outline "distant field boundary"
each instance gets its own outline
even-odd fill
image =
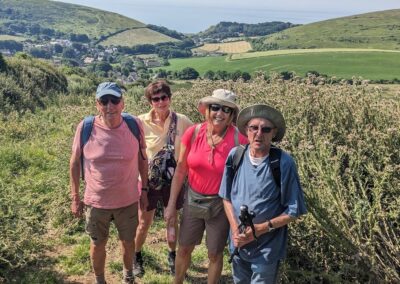
[[[131,28],[127,28],[116,31],[110,34],[105,36],[102,38],[98,40],[93,44],[97,45],[95,44],[100,44],[105,41],[114,36],[122,33],[126,31],[138,29],[142,29],[147,27],[129,27]]]
[[[12,40],[16,41],[21,42],[26,40],[26,37],[19,36],[5,35],[1,34],[0,37],[0,41],[11,40]]]
[[[335,52],[383,52],[396,53],[400,53],[400,50],[373,49],[349,48],[321,48],[317,49],[299,49],[277,50],[267,51],[233,54],[227,57],[227,61],[231,61],[244,59],[261,57],[274,56],[284,55],[297,54],[312,53]]]

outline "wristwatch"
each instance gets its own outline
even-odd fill
[[[275,228],[274,228],[272,223],[271,220],[268,220],[268,232],[271,232],[275,230]]]
[[[142,187],[141,190],[147,192],[148,192],[149,188],[147,187]]]

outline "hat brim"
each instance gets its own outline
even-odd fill
[[[281,112],[270,106],[264,105],[258,104],[260,105],[256,105],[250,106],[245,108],[239,113],[237,121],[237,126],[240,132],[247,137],[247,131],[246,133],[247,124],[251,119],[256,118],[261,118],[266,119],[272,122],[277,129],[275,137],[271,140],[275,142],[281,141],[284,136],[286,128],[285,121],[283,116]]]
[[[224,100],[219,99],[211,96],[201,98],[198,104],[198,108],[199,112],[203,115],[205,115],[205,111],[210,104],[219,104],[225,106],[227,106],[234,109],[237,114],[239,111],[239,110],[238,106],[234,103]]]
[[[96,99],[102,98],[101,97],[106,95],[110,95],[114,96],[118,98],[122,97],[122,94],[118,92],[111,89],[106,89],[108,90],[103,90],[96,94]]]

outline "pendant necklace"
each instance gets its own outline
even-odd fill
[[[207,135],[209,139],[210,142],[211,140],[211,145],[208,143],[211,149],[211,151],[208,157],[208,161],[210,164],[214,164],[214,150],[219,143],[223,140],[227,132],[228,128],[228,126],[227,126],[224,131],[222,135],[220,136],[220,140],[215,143],[214,144],[213,134],[208,131],[207,130]]]

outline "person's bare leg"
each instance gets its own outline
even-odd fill
[[[140,252],[145,242],[149,229],[152,224],[154,218],[155,210],[156,209],[149,211],[143,211],[139,209],[139,222],[138,227],[136,231],[135,244],[135,252]]]
[[[133,257],[135,249],[135,244],[133,240],[130,241],[120,240],[121,248],[123,259],[124,270],[127,271],[131,271],[132,269],[133,261]]]
[[[214,284],[218,283],[221,276],[223,265],[223,253],[214,254],[210,253],[208,253],[209,262],[208,273],[208,284]]]
[[[189,267],[191,260],[191,255],[193,251],[195,246],[182,246],[180,245],[177,252],[175,263],[175,274],[174,283],[177,284],[182,284],[185,278],[185,276],[186,272]]]
[[[105,247],[106,249],[107,239],[103,240],[104,241],[93,243],[95,242],[91,241],[90,246],[90,256],[94,273],[96,277],[104,276],[105,268],[106,252]]]
[[[177,243],[177,238],[179,234],[178,229],[178,217],[177,219],[176,217],[174,226],[175,228],[175,241],[169,241],[167,235],[168,224],[166,224],[166,237],[168,245],[169,251],[176,251]],[[176,216],[178,216],[177,210],[176,212]]]

